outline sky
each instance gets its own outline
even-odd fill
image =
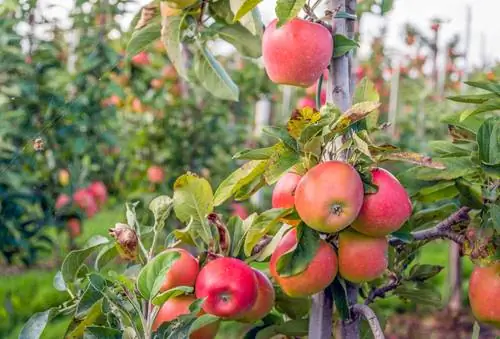
[[[397,53],[407,53],[408,49],[403,40],[404,24],[410,23],[423,31],[429,32],[429,23],[431,18],[438,17],[446,21],[441,30],[441,45],[457,33],[462,36],[462,43],[459,50],[464,51],[464,39],[466,27],[466,10],[469,5],[472,13],[470,49],[468,49],[469,65],[475,65],[490,64],[496,61],[500,61],[500,21],[498,17],[500,10],[500,0],[395,0],[394,9],[385,17],[370,15],[364,16],[361,25],[361,33],[362,41],[360,53],[362,55],[367,53],[370,41],[379,31],[385,25],[387,29],[386,46]],[[276,0],[263,0],[259,5],[265,25],[275,17],[274,10]],[[71,8],[70,1],[52,0],[41,0],[45,9],[48,3],[55,3],[67,8]],[[138,10],[142,4],[146,4],[151,0],[137,0],[137,5],[128,7],[132,12]],[[57,16],[64,16],[65,9],[52,8],[50,12]],[[123,19],[123,26],[127,25],[133,15],[132,14]]]

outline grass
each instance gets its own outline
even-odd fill
[[[53,278],[57,270],[30,270],[18,275],[10,276],[5,276],[0,279],[0,338],[16,339],[24,323],[33,313],[41,311],[56,305],[68,298],[67,293],[57,291],[52,285]],[[448,242],[438,241],[426,245],[421,252],[417,262],[424,264],[441,265],[445,267],[441,273],[431,279],[432,284],[438,285],[445,301],[449,291],[446,283],[448,274]],[[124,221],[125,215],[123,207],[119,207],[101,212],[92,219],[86,221],[83,227],[82,234],[77,240],[77,244],[81,246],[95,235],[107,236],[108,230],[117,222]],[[47,326],[41,338],[62,338],[70,320],[66,316],[52,320]],[[386,315],[395,311],[407,311],[412,309],[395,297],[377,301],[377,310]],[[463,265],[464,277],[468,277],[472,270],[472,265],[468,259],[463,259]],[[463,296],[467,295],[465,283]]]

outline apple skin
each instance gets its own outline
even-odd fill
[[[75,238],[81,234],[81,224],[79,219],[75,218],[72,218],[67,221],[67,228],[70,238]]]
[[[245,219],[248,217],[248,212],[245,206],[239,203],[234,203],[234,201],[231,205],[231,209],[232,211],[231,215],[233,216],[237,216],[244,220]]]
[[[301,97],[298,101],[296,107],[298,109],[302,109],[306,107],[316,108],[316,105],[315,100],[309,97]]]
[[[469,284],[469,300],[474,317],[481,322],[482,322],[492,325],[497,328],[500,328],[500,262],[498,261],[487,267],[475,267],[470,277]]]
[[[131,60],[134,65],[139,66],[149,65],[150,63],[149,55],[147,52],[143,51],[135,55]]]
[[[161,183],[164,179],[165,175],[164,170],[159,166],[155,165],[148,167],[147,174],[148,180],[152,183]]]
[[[106,202],[108,197],[108,193],[106,185],[101,181],[94,181],[89,185],[88,189],[90,193],[98,204],[100,206],[101,206]]]
[[[295,206],[298,213],[302,220],[310,227],[318,231],[328,233],[337,232],[347,227],[357,216],[361,208],[363,202],[364,190],[362,181],[356,170],[350,165],[344,162],[338,161],[329,161],[317,165],[308,171],[303,177],[299,183],[295,192]]]
[[[277,19],[273,20],[266,28],[263,35],[262,46],[264,65],[269,78],[275,83],[303,87],[309,87],[315,83],[329,64],[333,51],[333,41],[330,32],[324,26],[301,19],[296,18],[291,20],[281,27],[276,29]]]
[[[338,270],[338,263],[337,256],[333,248],[325,241],[321,239],[318,250],[313,259],[309,264],[305,271],[293,276],[287,277],[280,277],[277,271],[276,266],[279,258],[293,247],[294,247],[297,241],[297,236],[296,229],[291,229],[281,240],[276,249],[273,253],[270,260],[270,271],[273,278],[287,295],[291,297],[305,297],[310,296],[321,291],[333,282]]]
[[[85,211],[86,215],[90,218],[94,216],[98,211],[98,207],[97,204],[89,190],[85,188],[81,188],[83,189],[78,189],[73,195],[73,200],[78,207]]]
[[[71,202],[71,198],[68,195],[64,194],[60,194],[57,198],[55,204],[55,209],[58,210],[62,208]]]
[[[153,323],[152,328],[154,332],[165,322],[171,321],[180,316],[190,313],[189,306],[197,299],[191,295],[185,295],[168,299],[161,307]],[[218,321],[201,328],[191,334],[189,338],[192,339],[214,339],[219,329],[220,322]],[[204,315],[203,311],[198,315]]]
[[[275,297],[275,292],[272,284],[268,277],[263,273],[255,269],[254,268],[254,272],[257,280],[257,290],[258,288],[257,298],[251,309],[242,317],[241,321],[246,322],[254,322],[261,319],[267,315],[272,309],[274,305]]]
[[[339,246],[338,250],[339,268],[339,274],[345,279],[355,283],[359,283],[371,281],[381,276],[388,267],[388,242],[386,237],[370,237],[351,230],[345,230],[339,234]]]
[[[272,208],[293,208],[295,205],[295,191],[298,184],[302,177],[302,176],[296,173],[292,172],[288,172],[279,179],[275,186],[273,190],[272,197]],[[288,224],[293,226],[297,226],[300,222],[300,220],[296,220],[284,218],[283,217],[282,221]]]
[[[377,193],[365,195],[363,204],[358,216],[352,224],[352,227],[359,232],[369,236],[378,237],[387,235],[399,229],[410,216],[412,211],[412,205],[406,190],[392,174],[386,170],[381,168],[376,168],[371,171],[374,184],[378,186]]]
[[[242,261],[238,259],[226,257],[222,257],[214,260],[205,265],[201,270],[196,281],[195,289],[196,297],[200,299],[206,298],[202,307],[205,312],[211,314],[227,319],[237,319],[242,317],[245,313],[251,309],[255,302],[258,294],[257,283],[257,279],[252,268]]]
[[[69,183],[70,179],[70,175],[69,171],[65,169],[61,169],[60,171],[59,169],[58,175],[59,183],[63,186],[67,186]]]
[[[160,293],[179,286],[187,286],[194,287],[196,282],[197,277],[199,272],[199,265],[197,259],[193,256],[187,251],[183,249],[177,248],[173,248],[163,251],[166,252],[176,252],[180,254],[180,257],[173,263],[171,267],[166,273],[166,277],[160,289]]]

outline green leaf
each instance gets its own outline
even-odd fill
[[[260,13],[256,6],[249,11],[245,14],[241,16],[238,20],[232,19],[235,21],[239,21],[242,26],[246,28],[249,32],[255,36],[262,36],[263,30],[263,25]],[[230,7],[232,12],[239,15],[240,8],[245,11],[247,8],[243,9],[244,3],[249,3],[255,0],[247,0],[249,1],[241,0],[229,0]]]
[[[495,229],[499,234],[500,232],[500,206],[494,204],[490,204],[488,207],[488,213],[492,221],[492,223]]]
[[[413,228],[411,229],[423,226],[431,222],[437,222],[438,220],[442,220],[449,216],[452,213],[457,210],[457,205],[453,203],[448,203],[434,208],[422,209],[415,213],[411,216],[409,221]]]
[[[170,214],[174,203],[173,199],[165,195],[157,197],[150,202],[149,208],[153,213],[155,221],[154,226],[155,232],[161,231],[165,225],[165,223]]]
[[[165,46],[167,52],[167,56],[174,66],[178,74],[185,79],[187,79],[187,73],[183,55],[182,50],[181,43],[182,25],[185,17],[175,16],[170,16],[162,19],[161,38]]]
[[[292,149],[294,150],[298,150],[297,142],[293,138],[284,127],[267,126],[263,128],[263,133],[264,133],[275,138],[280,140],[286,145]]]
[[[491,99],[498,98],[498,95],[490,93],[486,94],[468,95],[452,96],[447,97],[447,99],[458,102],[480,104],[485,102]]]
[[[284,235],[292,226],[284,224],[276,234],[275,234],[270,242],[264,248],[255,259],[255,260],[259,261],[263,261],[265,260],[272,255],[276,249]]]
[[[478,131],[477,136],[477,142],[479,146],[479,155],[480,159],[484,164],[489,165],[500,165],[500,118],[496,117],[493,117],[486,120],[481,126]]]
[[[475,135],[479,129],[483,122],[483,120],[475,116],[470,116],[465,119],[463,119],[462,115],[462,111],[457,113],[447,114],[443,116],[440,120],[444,123],[455,126],[469,132],[471,134]]]
[[[276,27],[278,28],[280,27],[290,20],[296,17],[305,4],[307,0],[278,0],[276,4],[275,11],[278,21]]]
[[[234,24],[229,26],[225,26],[218,30],[219,37],[224,40],[233,45],[242,55],[247,56],[253,58],[257,58],[262,55],[261,46],[261,41],[260,37],[254,35],[244,27],[239,24]]]
[[[430,141],[429,144],[430,149],[436,154],[441,157],[449,157],[466,156],[471,154],[476,148],[476,144],[471,142],[467,143],[456,144],[449,141],[439,140],[434,141]]]
[[[161,34],[161,17],[156,17],[144,27],[133,32],[130,40],[128,43],[126,50],[129,58],[134,56],[138,53],[142,51],[149,45],[156,40],[160,38]]]
[[[88,326],[85,330],[83,339],[122,339],[122,332],[119,330],[110,327],[96,326]]]
[[[424,167],[416,167],[406,171],[417,179],[427,181],[446,180],[450,180],[469,175],[477,171],[477,169],[472,161],[469,157],[455,157],[453,158],[438,158],[432,159],[435,161],[444,165],[445,169],[442,170]]]
[[[307,336],[308,332],[308,319],[298,319],[296,320],[290,320],[281,324],[277,324],[266,327],[258,332],[255,339],[264,339],[273,338],[281,334],[282,335],[294,337],[300,337]]]
[[[280,288],[275,288],[276,297],[275,300],[275,308],[280,312],[286,315],[292,319],[300,319],[308,314],[311,306],[311,302],[310,298],[294,298],[290,297],[283,292]]]
[[[92,305],[90,309],[82,320],[74,317],[68,328],[67,332],[64,338],[77,338],[82,337],[87,327],[95,323],[99,317],[101,317],[103,313],[102,308],[102,299]]]
[[[67,255],[62,264],[61,268],[62,276],[67,285],[74,280],[80,268],[88,257],[91,254],[97,249],[108,243],[109,241],[108,239],[102,236],[96,236],[90,239],[86,247],[80,250],[76,250],[72,251]]]
[[[471,111],[469,115],[467,116],[488,112],[492,112],[498,110],[500,110],[500,98],[497,97],[497,98],[489,100],[479,105],[475,110]]]
[[[297,235],[297,244],[281,256],[280,257],[277,262],[277,271],[280,276],[287,277],[296,275],[306,270],[309,264],[314,257],[320,245],[320,239],[318,233],[303,224],[299,224],[296,229]]]
[[[206,216],[213,211],[213,201],[214,199],[212,189],[206,179],[197,176],[191,173],[187,173],[179,177],[174,184],[174,211],[177,217],[180,221],[185,223],[190,222],[191,231],[200,236],[207,245],[211,238],[209,229],[206,220]]]
[[[420,284],[408,283],[404,283],[396,288],[394,291],[394,294],[404,299],[409,300],[417,304],[426,305],[430,306],[437,307],[441,306],[441,297],[439,292],[432,289],[424,285]]]
[[[251,220],[252,222],[248,229],[246,229],[246,236],[244,242],[244,252],[247,257],[251,256],[253,248],[254,248],[264,235],[268,234],[278,223],[285,215],[289,214],[290,210],[281,208],[274,208],[264,212],[256,217],[255,219]]]
[[[233,11],[235,15],[233,19],[233,23],[234,22],[240,21],[239,20],[253,9],[257,7],[257,5],[263,0],[245,0],[240,4],[238,3],[233,1],[232,4],[235,3],[235,5],[231,6],[236,8]]]
[[[350,319],[349,313],[349,309],[346,290],[344,283],[338,276],[336,276],[331,286],[335,305],[340,315],[341,319]]]
[[[392,10],[393,6],[394,0],[382,0],[381,8],[381,12],[382,16],[386,14],[387,13]]]
[[[245,228],[244,230],[242,219],[237,216],[233,216],[229,218],[229,219],[226,225],[230,236],[231,241],[231,245],[230,256],[233,257],[238,257],[244,242]],[[252,218],[256,217],[256,213],[246,218]]]
[[[94,265],[95,270],[99,271],[100,270],[119,255],[117,247],[115,243],[111,243],[104,246],[103,247],[99,252],[96,258]]]
[[[19,335],[19,339],[36,339],[40,338],[48,322],[50,317],[53,310],[49,308],[47,311],[40,312],[33,314],[23,327]]]
[[[178,286],[161,293],[154,297],[152,301],[153,305],[158,306],[160,306],[165,303],[168,299],[176,297],[184,294],[188,294],[193,292],[193,287],[187,286]]]
[[[271,147],[256,149],[247,149],[239,152],[234,155],[233,154],[233,159],[257,160],[265,160],[269,159],[276,149],[276,146],[271,146]]]
[[[419,190],[415,196],[416,200],[427,203],[431,203],[447,199],[451,199],[458,195],[459,192],[456,187],[454,181],[443,181],[445,182],[440,182],[432,186],[426,187]]]
[[[368,114],[372,113],[380,107],[380,103],[376,102],[368,101],[354,104],[351,108],[344,113],[333,123],[332,128],[332,133],[337,133],[342,131],[346,129],[356,122],[360,120],[365,118]]]
[[[483,89],[493,93],[500,94],[500,84],[488,81],[487,83],[486,81],[480,82],[471,81],[467,81],[464,83],[470,86]]]
[[[81,318],[83,316],[92,308],[94,304],[102,298],[102,291],[105,287],[105,281],[103,277],[98,274],[93,273],[88,277],[89,283],[78,303],[75,315],[77,318]]]
[[[369,78],[365,77],[357,84],[353,97],[353,104],[369,101],[374,102],[379,102],[380,100],[379,94],[376,89],[372,81]],[[365,119],[366,123],[366,129],[370,131],[376,128],[378,124],[379,111],[378,109],[367,115]]]
[[[435,265],[422,264],[419,264],[415,265],[411,268],[408,276],[408,280],[419,281],[423,281],[429,279],[438,274],[442,271],[444,267],[443,266]]]
[[[360,46],[359,45],[355,40],[352,40],[343,35],[339,34],[335,34],[334,39],[334,52],[333,57],[339,57],[344,55],[348,53],[352,50]]]
[[[57,271],[57,272],[54,277],[53,281],[53,285],[56,290],[61,291],[65,291],[66,289],[66,285],[61,271]]]
[[[200,46],[198,53],[195,54],[194,63],[194,69],[198,79],[204,88],[215,96],[222,99],[226,100],[239,101],[239,90],[235,83],[231,79],[220,63],[215,58],[209,50],[204,46]]]
[[[457,189],[460,193],[460,200],[463,205],[473,208],[479,209],[483,207],[483,199],[481,185],[470,182],[464,178],[460,178],[455,181],[455,185]]]
[[[137,287],[142,296],[146,299],[149,300],[156,296],[160,289],[163,282],[164,282],[166,273],[171,267],[175,261],[179,259],[180,255],[178,252],[171,251],[169,252],[162,252],[155,257],[142,268],[137,278]]]
[[[192,323],[190,328],[189,330],[189,334],[191,334],[197,330],[198,330],[206,326],[214,323],[220,320],[220,318],[216,316],[209,314],[204,314],[199,317]]]
[[[264,177],[268,185],[274,184],[283,174],[287,172],[301,161],[299,154],[285,145],[281,144],[277,149],[277,150],[272,156],[267,164],[265,172]]]
[[[246,163],[238,169],[232,173],[220,184],[215,193],[214,198],[214,205],[219,206],[236,193],[239,189],[248,184],[254,179],[262,175],[267,167],[267,161],[263,160],[253,160]]]

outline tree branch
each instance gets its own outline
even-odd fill
[[[464,240],[463,236],[459,234],[452,231],[451,227],[469,219],[468,213],[472,208],[464,206],[439,223],[435,226],[431,228],[424,230],[412,232],[411,233],[413,240],[417,241],[439,239],[449,239],[461,245],[462,245]],[[404,242],[395,238],[389,240],[390,245],[395,246],[404,244]]]
[[[375,314],[371,308],[366,305],[356,304],[351,307],[352,312],[356,314],[364,317],[367,321],[369,325],[375,339],[385,339],[385,337],[379,322]]]
[[[398,280],[394,280],[388,284],[376,289],[373,289],[368,296],[363,304],[367,305],[371,303],[378,297],[382,298],[386,295],[385,294],[395,289],[400,285],[400,281]]]

